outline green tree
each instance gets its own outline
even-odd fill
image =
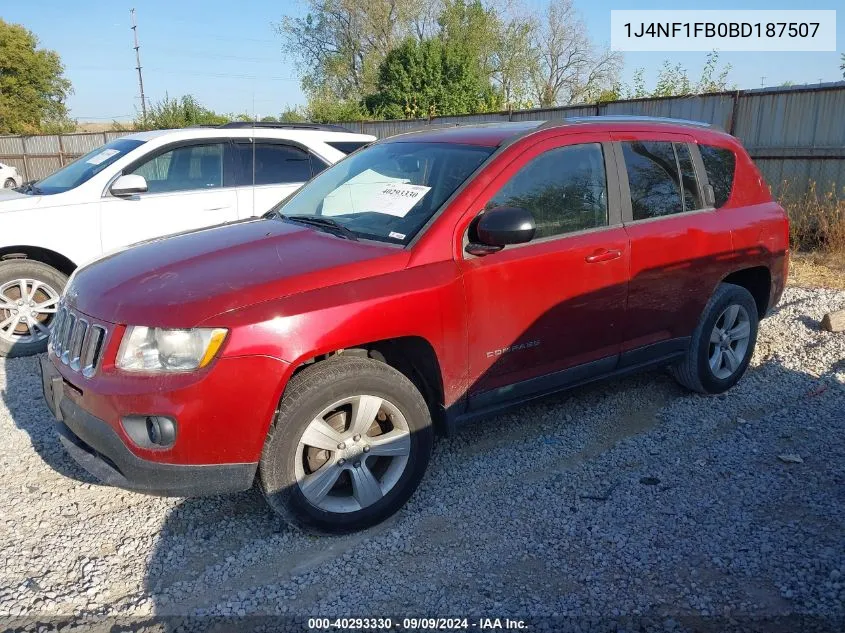
[[[391,119],[402,118],[413,118],[481,112],[499,107],[501,103],[486,77],[479,70],[478,59],[471,56],[465,48],[439,37],[424,40],[420,42],[409,38],[386,56],[380,67],[377,91],[365,99],[366,108],[377,116]]]
[[[732,67],[730,64],[726,64],[723,68],[719,69],[719,55],[717,51],[711,51],[707,55],[702,74],[697,86],[696,92],[700,94],[710,92],[721,92],[729,89],[728,82],[728,77]]]
[[[721,92],[733,89],[727,80],[732,67],[729,63],[720,68],[718,51],[713,51],[707,54],[700,79],[696,82],[691,80],[686,69],[680,64],[672,65],[669,60],[665,60],[658,74],[657,81],[654,89],[650,91],[645,88],[644,69],[637,69],[634,73],[632,83],[625,91],[628,98],[680,96],[713,92]]]
[[[311,91],[308,97],[308,102],[305,108],[305,119],[318,123],[326,123],[361,120],[369,117],[365,111],[360,100],[356,99],[337,99],[328,88]]]
[[[432,0],[307,0],[307,14],[303,17],[285,17],[275,28],[282,38],[282,48],[295,62],[301,73],[302,88],[309,94],[314,93],[317,97],[328,94],[339,100],[357,100],[374,89],[379,65],[386,54],[406,37],[424,38],[430,29]]]
[[[193,95],[185,95],[180,98],[171,98],[167,94],[163,99],[153,104],[147,110],[146,125],[139,114],[134,123],[135,129],[166,129],[181,128],[196,125],[219,125],[232,119],[233,117],[216,113],[202,105]],[[239,115],[240,120],[252,120],[248,115]]]
[[[296,123],[306,122],[307,120],[306,116],[298,108],[287,106],[280,114],[278,118],[279,122]]]
[[[68,117],[66,99],[72,92],[71,82],[63,76],[64,68],[58,55],[53,51],[38,48],[38,40],[33,33],[20,25],[12,24],[0,19],[0,133],[32,134],[47,129],[58,131],[66,131],[76,125]]]

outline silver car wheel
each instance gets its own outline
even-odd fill
[[[709,347],[709,365],[714,376],[719,379],[728,379],[740,368],[748,352],[751,330],[750,319],[747,311],[743,306],[736,304],[731,304],[723,311],[716,321],[710,336]]]
[[[60,297],[59,292],[44,282],[33,279],[18,279],[7,282],[0,287],[0,339],[24,344],[44,341],[49,335],[49,325],[57,309]]]
[[[373,395],[359,395],[338,401],[327,407],[308,424],[297,446],[295,469],[296,480],[300,490],[311,504],[328,512],[345,513],[357,511],[377,503],[398,483],[407,466],[411,450],[411,434],[407,420],[397,407],[387,400]]]

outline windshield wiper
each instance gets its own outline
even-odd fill
[[[328,230],[337,233],[353,241],[358,241],[357,235],[351,230],[342,224],[330,218],[320,216],[302,215],[283,215],[276,210],[275,215],[281,219],[296,222]]]
[[[30,181],[23,184],[19,189],[20,192],[26,194],[31,194],[40,195],[43,193],[41,189],[34,184],[38,181]]]

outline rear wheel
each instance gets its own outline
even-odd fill
[[[40,353],[46,350],[49,333],[49,327],[56,313],[61,294],[67,281],[67,276],[47,265],[36,261],[22,259],[0,262],[0,356],[25,356]]]
[[[399,510],[410,497],[422,479],[430,457],[433,435],[430,413],[422,396],[410,380],[390,366],[371,359],[337,356],[303,370],[292,379],[282,400],[277,418],[267,438],[259,467],[260,486],[270,506],[291,524],[306,531],[318,533],[345,533],[363,529],[379,523]]]
[[[709,301],[693,334],[687,354],[683,361],[672,368],[672,373],[678,382],[694,391],[709,394],[721,393],[735,385],[746,371],[755,347],[758,328],[758,314],[755,300],[745,288],[731,284],[721,284]]]
[[[16,187],[17,186],[15,180],[11,178],[7,178],[9,179],[6,179],[3,186],[8,189],[12,189]]]

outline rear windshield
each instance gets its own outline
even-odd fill
[[[342,141],[338,142],[326,142],[327,145],[344,153],[349,154],[357,150],[370,144],[370,141]]]
[[[730,197],[734,178],[735,164],[735,156],[731,150],[723,148],[705,145],[699,145],[700,151],[708,179],[713,188],[715,196],[715,207],[719,208],[725,205]]]
[[[31,193],[47,195],[65,192],[82,184],[107,167],[141,145],[144,141],[133,139],[117,139],[88,153],[44,179],[39,181],[32,186]]]

